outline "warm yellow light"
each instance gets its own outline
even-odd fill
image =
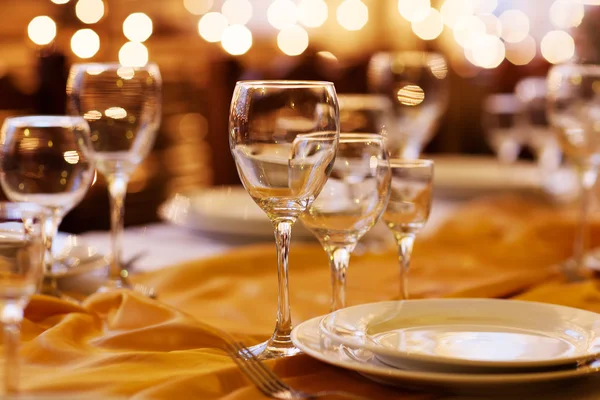
[[[221,12],[226,18],[229,24],[233,25],[236,24],[244,25],[248,23],[252,17],[253,13],[253,9],[252,5],[249,0],[226,0],[222,6]]]
[[[122,66],[129,67],[141,67],[147,64],[149,56],[148,51],[145,45],[141,43],[135,42],[128,42],[123,45],[119,51],[119,61]]]
[[[474,12],[478,14],[486,14],[493,13],[496,8],[497,8],[498,4],[498,0],[472,0],[472,3],[474,8]]]
[[[422,20],[426,18],[429,13],[431,8],[431,4],[430,0],[398,0],[398,10],[401,15],[407,20],[411,22],[417,22]]]
[[[75,10],[76,16],[84,23],[89,24],[93,24],[99,21],[104,15],[105,8],[103,0],[80,0],[76,3]]]
[[[470,0],[446,0],[442,6],[440,10],[445,25],[451,28],[453,28],[457,20],[460,16],[464,16],[473,15],[474,11],[473,4]]]
[[[53,41],[56,36],[57,27],[54,21],[50,17],[46,16],[39,16],[32,19],[28,26],[28,35],[31,41],[38,45],[46,45]]]
[[[422,103],[425,98],[425,94],[423,90],[420,86],[416,85],[406,85],[398,90],[397,94],[397,98],[399,102],[403,105],[410,106],[416,106]]]
[[[85,59],[93,57],[98,51],[100,47],[100,39],[97,33],[90,29],[80,29],[74,33],[71,39],[71,48],[74,54],[81,58]]]
[[[499,19],[493,14],[482,14],[477,16],[484,24],[486,28],[486,33],[495,36],[500,37],[502,33],[502,25]]]
[[[120,107],[111,107],[107,109],[106,109],[104,114],[107,117],[115,119],[123,119],[127,116],[127,112],[124,108]]]
[[[557,30],[549,32],[544,36],[541,42],[541,52],[544,58],[549,62],[553,64],[561,63],[567,61],[574,56],[575,46],[573,38],[566,32]]]
[[[277,43],[282,52],[290,56],[296,56],[302,54],[308,46],[309,42],[309,36],[305,29],[296,25],[297,26],[288,27],[281,30],[277,36]]]
[[[486,33],[486,27],[482,20],[475,16],[459,16],[456,21],[453,28],[454,39],[464,48],[471,48],[474,40],[480,37]]]
[[[213,0],[184,0],[183,3],[185,8],[192,14],[197,15],[201,15],[207,13],[212,8],[213,4]]]
[[[508,10],[503,13],[499,17],[502,27],[502,37],[506,42],[515,43],[521,42],[529,34],[530,24],[528,16],[523,12],[519,10]]]
[[[483,68],[490,69],[495,68],[501,64],[505,57],[506,51],[504,43],[496,36],[486,34],[481,36],[473,42],[471,57],[475,65]]]
[[[360,0],[345,0],[338,6],[336,15],[338,23],[347,30],[352,31],[356,31],[362,29],[368,21],[369,16],[368,13],[368,7]]]
[[[50,0],[55,4],[59,4],[59,5],[68,3],[71,0]]]
[[[281,30],[283,28],[295,25],[297,21],[297,6],[293,1],[289,0],[276,0],[267,8],[267,19],[270,24],[277,29]]]
[[[297,7],[297,18],[304,26],[314,28],[321,26],[324,24],[328,17],[328,7],[324,0],[302,0]]]
[[[531,36],[527,36],[524,40],[518,43],[506,43],[506,57],[508,61],[515,65],[525,65],[532,61],[536,54],[536,42]]]
[[[555,26],[559,28],[568,28],[580,26],[584,16],[584,5],[576,2],[564,0],[556,0],[552,5],[550,9],[550,19]]]
[[[227,19],[220,13],[216,12],[211,12],[206,14],[199,20],[198,27],[198,31],[200,35],[204,39],[209,42],[220,42],[224,32],[228,25]]]
[[[429,13],[427,17],[421,21],[411,23],[412,29],[415,34],[420,38],[424,40],[431,40],[435,39],[443,32],[444,26],[442,18],[440,13],[435,9],[431,8]]]
[[[247,52],[251,48],[253,41],[251,31],[243,25],[233,25],[226,28],[223,34],[221,42],[223,49],[232,55],[241,55]]]
[[[148,39],[151,35],[153,31],[153,24],[151,19],[146,14],[142,13],[132,13],[124,20],[123,25],[123,32],[126,38],[134,42],[143,42]]]

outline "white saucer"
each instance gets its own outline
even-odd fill
[[[357,372],[374,381],[388,385],[420,390],[432,390],[469,395],[505,395],[531,393],[539,394],[543,391],[559,389],[570,389],[568,383],[573,382],[585,394],[597,393],[600,384],[600,379],[585,383],[579,379],[586,377],[600,377],[600,361],[595,361],[574,368],[539,372],[503,373],[492,374],[476,373],[449,373],[393,368],[382,363],[367,351],[358,350],[336,343],[323,334],[319,328],[322,317],[318,317],[298,325],[291,334],[294,345],[310,356],[325,363]],[[565,397],[579,399],[580,397]]]
[[[383,362],[397,368],[413,368],[444,372],[486,372],[512,371],[519,369],[537,370],[570,366],[600,357],[600,315],[588,311],[543,303],[492,299],[426,299],[365,304],[338,310],[322,319],[321,328],[325,335],[341,344],[370,351]]]

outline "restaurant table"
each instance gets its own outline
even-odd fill
[[[33,296],[23,324],[22,385],[26,393],[69,394],[79,398],[186,399],[260,399],[264,397],[241,373],[225,352],[224,331],[250,345],[268,337],[274,328],[277,295],[275,247],[273,243],[238,244],[166,224],[157,224],[126,230],[123,241],[125,259],[146,251],[136,264],[133,280],[156,288],[160,298],[155,301],[126,290],[92,295],[80,306],[42,296]],[[457,205],[442,204],[433,218],[429,234],[416,243],[410,281],[411,297],[512,297],[563,304],[600,311],[600,293],[593,282],[565,283],[552,265],[569,257],[574,229],[574,217],[531,199],[517,196],[503,196]],[[293,387],[304,391],[343,390],[374,399],[461,399],[465,397],[431,392],[416,392],[379,385],[353,372],[329,366],[304,355],[268,362],[268,366]],[[290,260],[290,294],[294,324],[328,312],[330,279],[326,256],[318,244],[292,241]],[[398,264],[394,249],[372,252],[367,249],[352,258],[348,278],[349,305],[398,298]],[[585,381],[543,394],[544,399],[600,399],[600,388],[596,382]],[[105,231],[82,234],[83,239],[103,252],[108,252],[108,235]],[[600,223],[592,221],[592,245],[600,245]],[[511,395],[506,399],[532,398]]]

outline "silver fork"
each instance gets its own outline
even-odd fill
[[[336,391],[325,391],[314,393],[308,393],[294,389],[285,383],[269,369],[246,347],[242,344],[234,341],[227,340],[227,343],[231,357],[236,364],[240,369],[254,384],[262,393],[271,398],[292,400],[295,399],[316,399],[328,396],[336,396],[340,398],[359,400],[368,400],[366,398],[346,392]]]

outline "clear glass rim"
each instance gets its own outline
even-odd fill
[[[329,87],[334,87],[334,83],[329,81],[295,80],[241,80],[236,83],[236,86],[250,87],[253,88],[259,87],[264,88],[264,87],[279,88],[306,88]]]
[[[407,167],[414,168],[433,168],[435,164],[433,160],[427,159],[390,159],[389,162],[391,168],[398,168],[402,167],[407,168]]]
[[[87,124],[87,122],[82,116],[56,115],[31,115],[27,116],[21,116],[7,117],[4,122],[5,125],[20,127],[25,127],[29,126],[36,127],[63,127],[67,125],[76,125]]]
[[[143,66],[129,66],[123,65],[116,61],[114,62],[101,62],[79,63],[75,63],[70,67],[73,69],[87,69],[93,67],[103,68],[105,70],[117,70],[121,68],[130,68],[136,71],[148,69],[157,69],[158,65],[154,62],[150,61]]]

